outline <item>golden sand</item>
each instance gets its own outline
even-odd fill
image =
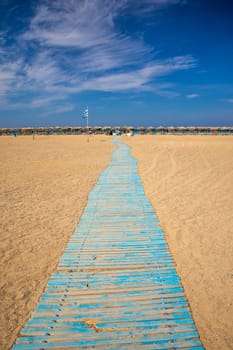
[[[232,304],[233,286],[233,240],[232,236],[233,190],[232,180],[233,176],[233,138],[229,136],[148,136],[122,137],[132,148],[133,154],[139,159],[139,169],[146,192],[155,209],[172,253],[187,296],[191,306],[191,310],[206,350],[233,349],[233,308]],[[110,159],[110,154],[114,147],[107,136],[93,136],[88,144],[85,136],[36,136],[34,142],[31,136],[0,137],[0,203],[1,207],[0,256],[0,349],[5,350],[10,348],[21,328],[35,307],[51,273],[55,270],[63,251],[79,220],[86,204],[87,196]]]
[[[157,136],[149,135],[123,139],[132,147],[132,152],[139,162],[139,171],[143,181],[145,191],[157,213],[171,252],[174,258],[187,296],[191,306],[191,310],[204,345],[207,350],[228,350],[233,349],[233,138],[228,136]]]
[[[36,136],[34,142],[31,136],[21,136],[16,138],[10,137],[0,137],[0,203],[1,207],[0,252],[0,349],[5,350],[12,345],[20,329],[35,307],[51,273],[55,270],[67,242],[71,236],[80,218],[87,199],[88,194],[98,179],[99,175],[109,162],[114,145],[109,142],[111,138],[104,136],[92,136],[88,144],[85,136]]]

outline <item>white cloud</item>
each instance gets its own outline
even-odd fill
[[[36,15],[31,22],[30,29],[24,36],[25,39],[36,40],[48,45],[51,46],[74,47],[85,48],[103,44],[113,39],[114,35],[112,20],[116,13],[118,7],[115,2],[109,1],[109,5],[102,1],[97,0],[91,1],[75,1],[58,0],[56,1],[48,1],[38,7]]]
[[[73,0],[47,0],[40,4],[37,8],[36,14],[32,20],[30,26],[30,30],[25,33],[23,37],[28,40],[36,40],[49,46],[53,46],[85,48],[102,45],[109,43],[116,43],[120,40],[128,38],[121,35],[123,34],[116,30],[115,20],[123,11],[131,12],[136,9],[142,12],[153,9],[157,9],[164,6],[184,2],[180,0],[142,0],[138,2],[134,0],[91,0],[81,0],[77,1]]]
[[[67,97],[66,95],[61,95],[55,94],[57,95],[53,95],[45,97],[40,97],[42,96],[32,98],[27,100],[28,101],[20,102],[8,101],[7,99],[3,98],[2,99],[0,95],[1,101],[1,107],[3,110],[7,110],[28,109],[32,109],[39,108],[41,109],[45,107],[48,108],[54,108],[54,104],[56,107],[57,103],[61,107]]]
[[[64,105],[55,107],[51,110],[47,111],[43,113],[42,112],[42,116],[54,115],[66,112],[73,110],[75,106],[72,104],[66,104]]]
[[[233,98],[230,98],[226,100],[227,102],[232,103],[233,103]]]
[[[86,90],[116,91],[136,90],[141,89],[141,90],[154,89],[152,84],[150,88],[150,83],[153,79],[158,78],[162,76],[170,74],[178,70],[183,70],[193,68],[196,64],[194,59],[189,56],[185,56],[181,57],[174,57],[174,58],[162,61],[156,61],[140,69],[127,72],[111,74],[106,75],[90,79],[82,84],[81,89]]]
[[[4,96],[8,101],[5,106],[12,104],[19,107],[36,108],[53,105],[60,98],[68,103],[64,108],[74,108],[68,102],[69,95],[89,90],[102,91],[109,91],[150,90],[163,95],[175,94],[168,83],[164,84],[160,79],[176,71],[191,69],[196,66],[196,61],[189,55],[174,57],[162,60],[157,59],[154,49],[143,41],[124,33],[119,25],[119,17],[125,14],[146,17],[151,9],[157,10],[165,6],[184,2],[180,0],[142,0],[138,3],[133,0],[45,0],[38,2],[34,10],[34,14],[23,34],[18,37],[14,46],[5,48],[4,53],[0,59],[0,96]],[[17,103],[13,101],[18,96],[26,96],[27,102]],[[0,32],[0,38],[5,38],[5,34]]]
[[[18,83],[20,81],[20,77],[19,73],[22,67],[22,60],[18,59],[10,61],[6,60],[8,59],[3,59],[4,56],[2,56],[2,60],[0,62],[0,95],[4,96],[11,92],[14,92],[16,87],[15,85],[18,79]]]
[[[189,99],[194,99],[200,97],[200,95],[195,93],[191,93],[193,94],[189,94],[185,96]]]

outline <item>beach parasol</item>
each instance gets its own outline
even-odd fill
[[[160,126],[155,129],[159,131],[160,131],[161,135],[165,129],[163,126]]]
[[[189,132],[193,133],[193,132],[197,130],[197,128],[193,126],[191,126],[187,128]]]
[[[187,129],[187,128],[183,126],[179,126],[177,129],[179,132],[184,133]]]
[[[150,127],[147,127],[147,131],[148,133],[152,133],[155,129],[156,128],[152,126],[148,126]]]
[[[173,133],[174,133],[175,129],[175,127],[174,126],[170,126],[167,128],[168,132]]]
[[[228,127],[225,126],[221,128],[221,132],[223,132],[225,134],[230,132],[232,130],[230,129],[232,128]]]
[[[220,130],[219,129],[218,127],[210,127],[210,130],[212,134],[218,134],[216,133]]]
[[[100,126],[94,126],[93,128],[92,126],[92,130],[95,134],[99,131],[102,130],[102,127]]]
[[[70,128],[75,131],[80,130],[83,128],[80,126],[74,126]]]
[[[143,134],[145,130],[145,127],[144,126],[141,126],[137,127],[137,130],[138,132]]]

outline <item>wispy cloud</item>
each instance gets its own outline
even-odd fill
[[[57,109],[67,111],[74,107],[69,101],[69,95],[84,91],[108,91],[112,92],[150,90],[160,94],[168,95],[175,92],[170,91],[171,85],[163,83],[162,78],[175,72],[194,68],[197,64],[194,58],[189,55],[159,59],[153,48],[142,39],[136,39],[124,32],[119,23],[119,17],[126,14],[136,16],[147,16],[151,9],[156,10],[168,6],[184,2],[180,0],[142,0],[138,2],[131,0],[91,0],[55,0],[44,0],[38,2],[34,9],[34,13],[23,33],[15,37],[15,43],[8,47],[4,47],[5,33],[0,33],[0,39],[3,54],[0,60],[0,96],[5,97],[6,101],[5,106],[12,104],[30,108],[41,108],[43,104],[48,108],[54,106],[54,112],[58,113]],[[55,102],[63,94],[64,106],[56,107]],[[24,96],[28,102],[13,103],[17,96]],[[188,98],[199,97],[195,94],[189,94]]]
[[[9,61],[6,57],[4,60],[4,54],[2,55],[2,59],[0,62],[0,95],[3,96],[9,93],[10,91],[15,90],[15,85],[20,78],[20,74],[19,73],[22,67],[23,62],[19,59],[14,61]]]
[[[226,102],[233,103],[233,98],[230,98],[225,100],[228,101]]]
[[[72,104],[66,104],[62,106],[56,106],[52,108],[53,109],[47,111],[43,113],[42,112],[42,116],[45,116],[54,115],[66,112],[73,110],[75,106]]]
[[[195,66],[195,60],[188,56],[181,57],[175,57],[172,59],[161,61],[156,61],[147,65],[140,69],[127,72],[110,74],[90,79],[86,82],[83,83],[81,89],[86,90],[116,91],[137,90],[139,89],[144,90],[154,90],[153,84],[149,85],[151,81],[162,76],[170,74],[178,70],[182,70],[189,69]]]
[[[193,94],[189,94],[185,96],[189,99],[194,99],[200,97],[200,95],[195,93],[191,93]]]

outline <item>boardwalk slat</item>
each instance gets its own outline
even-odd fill
[[[57,270],[51,277],[32,316],[26,323],[13,347],[14,350],[73,349],[142,349],[203,349],[179,278],[176,272],[173,258],[170,253],[157,217],[150,202],[145,195],[137,167],[137,161],[131,156],[129,147],[115,139],[116,149],[113,153],[111,162],[101,175],[98,182],[89,195],[88,202],[81,219],[62,256]]]

